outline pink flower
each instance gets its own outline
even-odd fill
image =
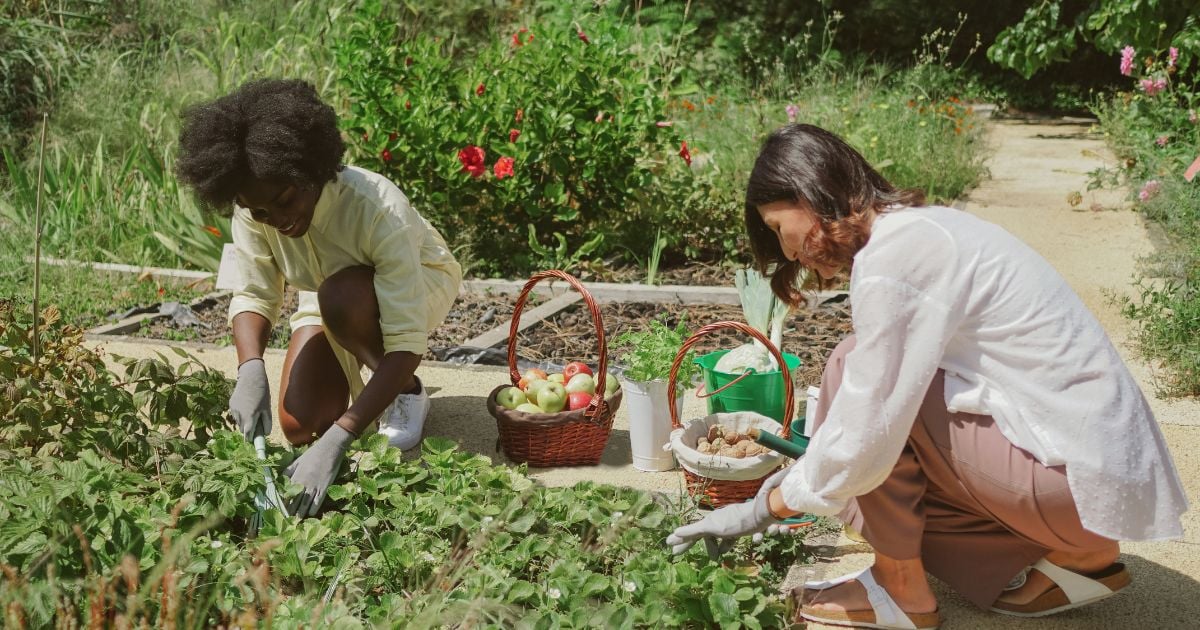
[[[1131,46],[1126,45],[1122,50],[1122,56],[1120,66],[1120,71],[1123,76],[1131,76],[1134,61],[1135,49]]]
[[[1195,109],[1190,109],[1188,118],[1189,122],[1195,124],[1200,121],[1200,115],[1198,115]]]
[[[683,141],[679,152],[679,156],[683,159],[688,166],[690,166],[692,162],[692,157],[687,145],[686,141]]]
[[[1165,147],[1169,141],[1169,137],[1166,135],[1161,135],[1156,138],[1155,142],[1157,146],[1161,147]]]
[[[582,30],[578,30],[577,33],[579,39],[585,43],[590,45],[590,40],[586,34]]]
[[[483,148],[474,145],[470,145],[459,151],[458,158],[463,166],[463,170],[471,175],[471,177],[476,178],[483,176],[486,172],[485,159],[485,152]]]
[[[1143,186],[1138,195],[1139,200],[1143,202],[1150,200],[1160,192],[1161,185],[1158,180],[1148,180]]]
[[[790,123],[796,122],[799,112],[799,107],[794,104],[789,104],[785,107],[788,119]]]
[[[1178,58],[1179,52],[1178,48],[1174,47],[1170,47],[1168,54],[1168,67],[1172,69],[1175,65]]]
[[[1161,78],[1151,79],[1148,78],[1139,80],[1139,88],[1148,96],[1153,96],[1161,92],[1166,88],[1167,84],[1166,80]]]
[[[494,165],[493,172],[497,179],[503,179],[514,175],[513,167],[514,161],[512,157],[500,157]]]
[[[520,130],[513,128],[515,129],[510,129],[509,135],[509,139],[510,143],[515,142],[521,133]]]
[[[655,125],[660,128],[673,127],[673,121],[656,121]]]

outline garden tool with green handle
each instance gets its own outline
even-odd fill
[[[264,465],[262,469],[265,481],[265,490],[256,494],[254,500],[256,511],[249,524],[249,536],[254,537],[257,533],[263,521],[265,511],[271,509],[278,509],[284,516],[288,516],[288,511],[277,490],[272,472],[268,465]],[[266,461],[266,437],[260,433],[254,436],[253,442],[257,457],[261,460]]]

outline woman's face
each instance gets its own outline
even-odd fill
[[[307,189],[291,183],[253,179],[245,185],[236,198],[238,204],[248,209],[255,221],[271,226],[287,237],[296,238],[303,236],[309,229],[316,203],[320,193],[319,189]]]
[[[819,274],[824,280],[831,280],[842,269],[841,265],[830,265],[817,262],[806,256],[804,244],[808,235],[819,223],[816,213],[803,203],[791,201],[777,201],[758,206],[759,214],[766,226],[775,233],[785,257],[790,261],[796,261]]]

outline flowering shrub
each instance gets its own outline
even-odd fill
[[[397,25],[378,18],[378,3],[368,2],[347,18],[353,21],[335,47],[340,79],[349,101],[349,114],[342,120],[352,140],[352,160],[390,176],[426,215],[456,241],[469,243],[479,272],[522,272],[549,263],[524,244],[528,225],[544,243],[560,232],[574,248],[602,236],[597,255],[650,242],[654,233],[641,225],[654,202],[658,179],[666,169],[686,171],[686,164],[673,157],[682,145],[671,127],[658,125],[666,103],[653,86],[654,73],[612,35],[619,24],[597,15],[585,29],[525,26],[483,48],[468,59],[455,60],[438,39],[426,36],[397,40]]]

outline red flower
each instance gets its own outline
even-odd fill
[[[394,142],[397,138],[398,137],[396,132],[390,132],[388,138],[390,142]]]
[[[692,157],[688,148],[686,141],[683,141],[679,152],[679,156],[683,159],[688,166],[690,166],[692,162]]]
[[[514,160],[510,157],[500,157],[494,165],[493,172],[497,179],[502,179],[506,177],[512,177],[514,174],[513,168]]]
[[[391,162],[392,156],[389,149],[385,149],[381,151],[381,157],[384,162]]]
[[[582,30],[578,30],[577,33],[579,39],[585,43],[590,45],[590,41],[588,37]]]
[[[222,237],[222,233],[217,227],[213,226],[204,226],[203,228],[215,237],[220,238]]]
[[[406,67],[410,67],[414,62],[413,58],[410,56],[411,57],[406,57],[405,61],[405,65]]]
[[[522,42],[521,38],[521,34],[528,33],[528,27],[520,27],[518,31],[512,35],[512,42],[513,46],[520,47],[526,42]],[[533,41],[533,37],[531,33],[528,38],[529,43]]]
[[[165,288],[161,286],[157,289],[157,292],[159,296],[163,296],[165,293]]]
[[[483,176],[486,172],[485,159],[485,152],[483,148],[474,145],[470,145],[459,151],[458,158],[463,166],[463,170],[471,175],[471,177],[476,178]]]
[[[405,109],[407,110],[411,110],[412,104],[411,106],[411,101],[407,101],[406,99],[405,105]]]
[[[477,87],[475,91],[476,95],[478,96],[482,96],[485,92],[485,85],[481,82]]]
[[[524,114],[523,109],[518,108],[515,113],[515,122],[518,124],[522,122]]]
[[[520,130],[513,128],[515,129],[510,129],[509,136],[509,141],[515,143],[520,134]]]
[[[364,142],[367,142],[369,139],[368,134],[365,132],[364,132],[361,137]]]

